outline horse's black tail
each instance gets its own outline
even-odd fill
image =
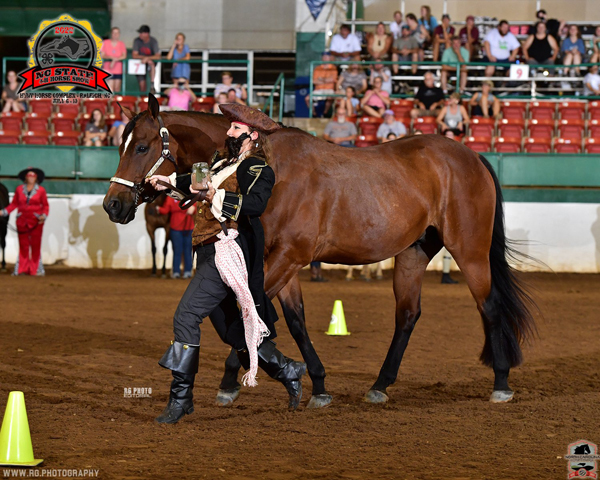
[[[504,222],[503,197],[499,181],[491,165],[483,156],[479,155],[480,159],[492,176],[496,192],[496,202],[492,241],[489,255],[492,280],[490,293],[484,305],[484,328],[486,335],[485,343],[480,358],[484,365],[493,366],[492,348],[489,331],[495,325],[500,331],[500,346],[511,367],[519,366],[522,361],[521,343],[531,339],[536,333],[535,322],[532,313],[537,307],[530,294],[515,274],[515,270],[509,265],[508,260],[518,261],[528,257],[516,249],[513,242],[506,238]]]

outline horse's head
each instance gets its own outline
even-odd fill
[[[125,224],[133,220],[138,205],[144,202],[152,201],[158,194],[144,179],[153,174],[169,175],[174,172],[183,173],[189,170],[194,162],[207,161],[215,150],[224,141],[227,123],[222,125],[223,120],[207,117],[209,121],[179,113],[160,114],[158,100],[150,94],[148,104],[148,110],[141,113],[135,114],[125,107],[120,107],[130,121],[125,128],[121,145],[119,149],[120,162],[104,200],[103,206],[111,221]]]

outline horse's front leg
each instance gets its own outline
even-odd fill
[[[279,291],[277,295],[282,307],[285,319],[291,334],[296,342],[306,364],[313,384],[313,389],[312,396],[306,408],[317,408],[324,407],[330,404],[332,400],[332,396],[327,393],[324,381],[326,376],[324,367],[314,348],[306,330],[304,306],[299,278],[297,272],[286,285]]]

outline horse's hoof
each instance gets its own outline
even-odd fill
[[[387,403],[389,399],[388,395],[386,393],[376,390],[369,390],[365,396],[365,400],[367,403],[378,404]]]
[[[317,395],[313,395],[307,405],[307,409],[314,409],[326,407],[330,405],[332,401],[332,396],[328,394],[321,394]]]
[[[514,392],[510,390],[498,390],[493,392],[490,398],[490,402],[493,403],[504,403],[508,402],[512,400],[514,395]]]
[[[162,279],[166,279],[167,278],[166,274],[162,274],[161,277]]]
[[[225,390],[219,390],[216,397],[216,402],[217,406],[227,407],[231,406],[240,395],[241,386],[234,387],[236,388]]]

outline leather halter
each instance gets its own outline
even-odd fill
[[[143,181],[137,183],[115,176],[110,179],[110,183],[118,183],[134,189],[136,194],[135,201],[136,208],[139,199],[141,195],[142,202],[152,201],[158,195],[144,195],[143,192],[146,185],[145,180],[154,174],[166,159],[172,162],[177,172],[178,168],[175,158],[172,155],[169,148],[169,132],[165,125],[159,113],[157,117],[160,128],[159,133],[162,143],[162,152],[159,158],[142,180]]]

